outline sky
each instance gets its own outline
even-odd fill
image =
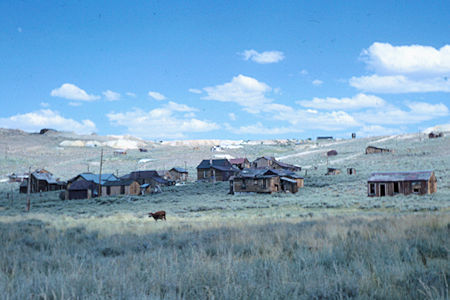
[[[102,135],[131,135],[149,140],[208,139],[300,139],[328,136],[347,138],[354,132],[360,137],[416,132],[435,125],[449,123],[450,67],[450,1],[11,1],[0,1],[0,128],[15,128],[32,132],[48,128],[85,134],[96,133]]]

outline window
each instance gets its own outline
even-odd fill
[[[267,188],[267,184],[266,179],[262,179],[262,188],[265,189]]]
[[[421,183],[419,182],[412,182],[411,186],[412,188],[412,192],[418,194],[421,192]]]
[[[253,184],[255,185],[253,186],[257,186],[258,185],[258,181],[259,180],[255,179]]]
[[[375,188],[375,184],[371,183],[370,185],[369,183],[369,195],[375,195],[376,193]]]
[[[242,181],[242,183],[241,188],[244,189],[246,189],[246,182],[244,178]]]
[[[106,194],[109,195],[111,194],[111,190],[110,186],[107,186],[106,189]]]
[[[123,184],[120,188],[120,194],[125,194],[125,187]]]
[[[207,172],[205,169],[203,172],[203,178],[206,178],[207,176]]]

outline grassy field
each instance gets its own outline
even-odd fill
[[[450,270],[448,259],[450,228],[450,137],[429,140],[417,134],[340,141],[244,145],[223,153],[253,159],[262,155],[274,155],[284,161],[304,167],[305,187],[295,194],[251,195],[228,195],[229,183],[194,183],[195,167],[201,160],[212,155],[208,146],[193,147],[150,144],[148,154],[133,149],[125,156],[113,156],[111,149],[105,148],[105,171],[125,173],[138,167],[159,169],[187,165],[191,179],[187,185],[165,188],[161,194],[142,196],[123,196],[67,201],[60,200],[57,192],[33,194],[31,198],[31,212],[24,212],[26,196],[18,193],[18,184],[0,183],[0,292],[4,299],[291,299],[448,299],[448,286]],[[25,171],[29,166],[46,168],[62,179],[67,179],[85,170],[87,162],[94,173],[99,149],[74,147],[62,148],[57,145],[68,136],[32,135],[2,132],[0,146],[8,144],[8,150],[0,159],[0,174]],[[434,169],[438,182],[437,194],[423,196],[367,197],[366,182],[371,171],[419,170]],[[369,144],[393,149],[394,153],[378,155],[364,155],[364,149]],[[166,210],[168,222],[156,222],[146,216],[147,211]],[[334,176],[324,176],[327,166],[340,168],[344,173]],[[339,154],[327,161],[324,152],[336,149]],[[344,174],[347,167],[356,167],[356,175]],[[156,160],[140,165],[138,160],[151,157]]]

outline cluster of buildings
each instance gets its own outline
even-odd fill
[[[169,170],[161,171],[149,170],[135,171],[120,177],[114,174],[104,174],[82,173],[70,179],[66,182],[61,181],[48,171],[44,169],[38,169],[30,174],[18,175],[12,174],[9,179],[13,182],[20,182],[20,193],[31,193],[64,190],[61,199],[87,199],[100,196],[129,195],[142,195],[161,192],[161,186],[168,186],[188,181],[188,170],[179,167],[175,167]],[[295,193],[304,186],[304,178],[295,173],[301,171],[301,167],[281,162],[270,156],[257,157],[252,163],[247,158],[225,159],[206,159],[201,161],[197,168],[197,181],[206,181],[210,182],[223,181],[228,181],[230,185],[230,194],[251,193],[269,193],[284,192]],[[414,194],[421,195],[435,193],[437,189],[437,180],[433,171],[416,171],[414,172],[382,172],[372,173],[368,180],[367,189],[368,196],[373,197],[392,196],[398,194]],[[369,146],[366,150],[366,154],[390,152],[393,150]],[[340,173],[340,169],[328,168],[326,175],[336,175]],[[357,174],[354,168],[347,168],[347,175]],[[337,155],[336,150],[332,153],[328,152],[326,156]]]

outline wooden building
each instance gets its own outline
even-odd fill
[[[252,166],[254,168],[265,168],[278,169],[282,169],[292,171],[294,172],[301,171],[301,167],[296,166],[291,164],[281,162],[276,160],[275,157],[268,156],[264,156],[258,158],[253,161]]]
[[[186,182],[188,178],[188,172],[186,169],[178,167],[174,167],[168,171],[168,175],[169,179],[174,181],[177,182]]]
[[[303,178],[293,173],[282,170],[268,169],[244,169],[237,175],[231,178],[230,179],[230,194],[241,193],[271,193],[283,191],[286,192],[296,193],[300,187],[303,187]]]
[[[102,196],[127,195],[138,195],[141,193],[139,184],[137,181],[130,179],[127,180],[109,181],[102,185]]]
[[[248,159],[246,158],[234,158],[236,159],[231,159],[229,160],[231,164],[241,170],[248,168],[250,168],[251,165]]]
[[[137,181],[140,185],[145,184],[149,184],[153,187],[157,185],[163,186],[167,186],[172,185],[176,182],[169,180],[167,180],[160,176],[157,171],[153,170],[145,170],[143,171],[134,171],[128,174],[121,177],[120,179],[127,180],[127,179],[131,179]]]
[[[72,200],[75,199],[89,199],[93,197],[97,197],[98,195],[98,184],[95,183],[91,181],[82,180],[78,180],[73,182],[72,182],[67,189],[66,195],[66,199]]]
[[[366,149],[365,154],[382,153],[392,152],[392,150],[391,149],[381,148],[373,146],[368,146]]]
[[[237,168],[232,166],[230,162],[226,159],[211,159],[209,160],[203,160],[197,167],[197,180],[204,181],[228,181],[231,176],[233,176],[239,172]]]
[[[335,150],[331,150],[327,152],[327,156],[335,156],[339,153]]]
[[[431,132],[428,134],[428,138],[432,139],[435,138],[439,138],[443,137],[443,133],[441,132],[439,133]]]
[[[356,169],[354,168],[347,168],[347,174],[350,175],[355,175],[356,173]]]
[[[334,168],[327,168],[327,173],[324,175],[337,175],[341,173],[342,172],[338,169]]]
[[[403,195],[414,194],[421,195],[435,193],[437,190],[437,181],[433,171],[416,171],[412,172],[382,172],[372,173],[368,181],[368,196],[374,197],[391,196],[398,194],[405,194]]]
[[[52,173],[44,169],[39,169],[30,174],[28,179],[24,180],[19,188],[19,192],[23,193],[27,193],[28,189],[28,180],[30,180],[30,193],[48,192],[49,191],[64,190],[66,187],[66,183],[55,178]]]

